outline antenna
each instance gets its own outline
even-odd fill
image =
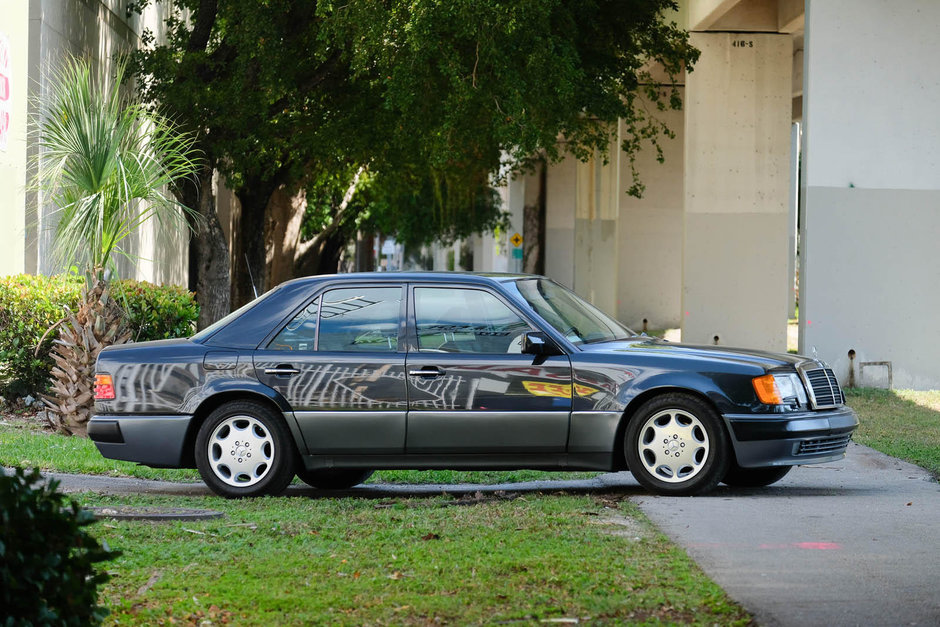
[[[246,266],[248,271],[250,280],[254,295],[254,298],[257,299],[258,295],[257,289],[254,282],[247,253],[245,253]]]

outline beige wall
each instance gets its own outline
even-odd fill
[[[938,314],[940,310],[940,131],[940,69],[934,61],[940,52],[935,26],[940,22],[940,4],[933,0],[808,0],[806,9],[803,188],[800,348],[830,362],[844,384],[851,368],[848,352],[854,349],[856,382],[865,385],[887,385],[887,366],[860,367],[862,362],[890,362],[894,388],[940,389]]]
[[[24,210],[26,196],[27,162],[28,12],[28,5],[24,2],[4,2],[3,9],[3,18],[0,22],[0,54],[7,55],[7,59],[0,59],[0,69],[5,76],[9,89],[8,98],[0,103],[0,111],[9,115],[9,128],[0,148],[0,249],[0,276],[24,272],[25,266],[25,236],[26,220]]]
[[[545,272],[547,276],[570,288],[574,286],[574,238],[577,168],[577,162],[572,156],[559,163],[548,164],[546,178],[546,243]]]
[[[686,81],[685,136],[685,201],[682,294],[682,337],[684,342],[713,343],[716,335],[722,345],[745,346],[781,351],[786,349],[788,238],[787,222],[790,173],[790,145],[792,42],[790,35],[747,33],[692,33],[691,41],[703,54]]]
[[[649,329],[661,329],[679,327],[681,320],[682,238],[684,193],[684,112],[669,110],[658,115],[676,135],[675,139],[661,138],[665,161],[659,164],[654,150],[647,150],[638,155],[636,166],[646,190],[640,199],[629,196],[626,191],[632,183],[629,160],[621,159],[620,179],[619,260],[617,318],[635,330],[641,331],[644,319],[648,319]]]
[[[619,197],[622,192],[620,184],[620,164],[619,129],[610,147],[607,163],[598,156],[587,162],[576,162],[574,241],[574,290],[581,296],[605,312],[616,315],[618,310],[618,263],[620,243],[619,232]]]

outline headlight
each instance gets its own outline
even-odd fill
[[[796,373],[780,373],[778,374],[769,374],[754,378],[752,383],[758,398],[762,403],[770,405],[798,404],[803,406],[808,402],[802,382]]]

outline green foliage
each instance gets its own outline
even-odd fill
[[[111,288],[113,296],[128,315],[130,325],[133,331],[132,341],[142,341],[186,337],[194,334],[200,306],[196,303],[194,294],[182,287],[173,285],[157,286],[145,281],[122,280],[112,283]]]
[[[57,481],[44,483],[37,469],[27,473],[19,467],[9,476],[0,468],[0,606],[3,610],[2,622],[3,626],[34,625],[79,625],[98,624],[109,612],[97,604],[97,587],[109,580],[108,574],[97,570],[95,565],[120,555],[98,542],[85,528],[94,522],[93,514],[82,509],[79,504],[56,491]]]
[[[0,279],[0,395],[10,398],[31,394],[35,396],[46,387],[52,362],[49,356],[56,333],[47,331],[67,313],[77,308],[83,283],[80,277],[62,275],[52,277],[21,274]],[[36,348],[41,341],[38,352]]]
[[[54,236],[54,251],[60,263],[81,265],[91,285],[113,266],[112,254],[130,255],[121,242],[149,219],[184,225],[183,211],[189,211],[164,192],[180,180],[192,176],[198,166],[193,149],[194,137],[177,133],[167,120],[124,94],[120,88],[125,66],[119,63],[115,79],[93,74],[91,61],[72,58],[67,61],[50,82],[53,87],[39,125],[40,154],[35,182],[58,209],[58,220]]]
[[[80,277],[69,275],[48,276],[24,274],[0,278],[0,396],[15,398],[29,394],[36,397],[47,387],[52,364],[50,353],[58,332],[48,330],[68,312],[74,312],[79,306],[83,281]],[[134,341],[142,341],[192,335],[199,310],[192,293],[178,286],[159,286],[133,280],[123,280],[112,283],[112,295],[128,315]]]
[[[377,228],[407,243],[450,238],[497,226],[501,219],[490,184],[531,165],[532,158],[555,161],[570,153],[581,159],[607,155],[623,121],[621,146],[631,163],[644,145],[662,154],[658,142],[673,133],[656,117],[659,111],[682,107],[675,80],[698,59],[685,31],[664,17],[678,5],[672,0],[426,0],[386,3],[362,0],[312,2],[236,0],[219,3],[178,0],[167,22],[167,44],[155,46],[152,34],[145,34],[147,46],[135,56],[135,73],[142,82],[146,100],[166,106],[189,130],[200,131],[200,144],[211,164],[221,168],[248,212],[265,205],[255,197],[264,187],[308,188],[307,238],[331,228],[350,236],[358,226]],[[362,191],[371,193],[343,211],[339,202],[360,166],[371,174]],[[660,85],[648,68],[663,68],[667,85]],[[634,168],[631,193],[639,195],[643,190]],[[139,0],[136,9],[153,0]]]

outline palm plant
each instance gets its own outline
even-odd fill
[[[55,75],[50,101],[38,126],[40,154],[37,170],[37,186],[55,207],[58,220],[53,237],[53,253],[58,263],[81,268],[87,280],[81,305],[61,329],[53,353],[54,360],[52,394],[44,399],[55,414],[60,431],[83,434],[93,404],[94,364],[102,347],[129,339],[124,311],[109,297],[107,277],[116,273],[115,255],[133,256],[124,244],[148,219],[186,229],[186,213],[195,214],[175,200],[171,190],[181,179],[193,176],[198,166],[191,135],[177,133],[170,122],[121,90],[125,66],[119,62],[115,78],[109,82],[85,59],[69,59]]]

